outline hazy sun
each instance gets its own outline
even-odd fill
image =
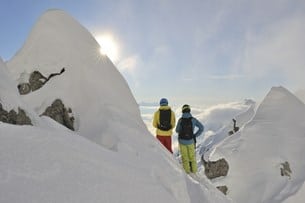
[[[106,35],[98,35],[96,38],[96,39],[99,44],[101,48],[100,49],[100,53],[103,55],[107,55],[110,59],[112,62],[116,62],[118,60],[119,54],[119,48],[117,43],[112,35],[108,34]]]

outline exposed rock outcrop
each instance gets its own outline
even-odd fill
[[[205,168],[205,172],[206,176],[210,179],[213,179],[219,177],[228,175],[227,174],[229,169],[229,165],[227,161],[223,158],[216,161],[205,161],[203,157],[202,158],[203,164]]]
[[[222,193],[226,195],[228,190],[227,186],[223,185],[225,186],[217,186],[217,190],[218,188]]]
[[[43,86],[53,77],[57,75],[59,75],[66,71],[65,70],[63,67],[59,73],[53,73],[46,77],[38,71],[35,71],[30,74],[29,81],[28,83],[22,83],[18,85],[18,89],[20,94],[23,95],[30,93],[31,91],[35,91],[39,89]]]
[[[71,108],[66,108],[63,103],[60,99],[56,99],[52,104],[52,105],[48,107],[42,115],[48,116],[49,117],[61,124],[74,131],[74,117],[69,115],[73,113],[72,112]]]
[[[31,88],[32,91],[38,90],[39,89],[46,83],[47,79],[46,77],[42,75],[39,71],[33,71],[35,72],[31,73],[29,80],[29,84]]]
[[[236,120],[234,119],[232,119],[233,123],[233,130],[232,130],[228,132],[229,135],[233,135],[235,132],[239,131],[239,127],[236,126]]]
[[[291,177],[292,172],[289,164],[287,160],[286,162],[282,163],[281,164],[282,168],[280,168],[281,177],[282,176],[288,176],[290,179]]]
[[[20,108],[18,108],[18,113],[14,110],[7,111],[2,108],[2,104],[0,104],[0,121],[7,123],[19,125],[32,125],[31,120],[26,114],[24,110]]]
[[[20,95],[24,95],[30,93],[31,91],[31,87],[29,83],[22,83],[18,85],[18,88]]]

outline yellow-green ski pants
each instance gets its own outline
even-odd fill
[[[181,154],[183,167],[186,173],[191,173],[189,172],[196,173],[197,171],[197,166],[195,154],[195,148],[194,144],[187,145],[179,144],[180,152]]]

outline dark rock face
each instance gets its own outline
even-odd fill
[[[19,108],[18,109],[18,113],[16,119],[16,124],[19,125],[32,125],[30,118],[28,117],[23,109]]]
[[[282,163],[281,164],[282,168],[280,168],[281,177],[282,176],[288,176],[290,179],[291,177],[292,172],[289,164],[287,160],[286,162]]]
[[[210,179],[213,179],[219,177],[228,175],[227,174],[229,169],[229,165],[227,161],[223,158],[216,161],[205,161],[202,157],[203,164],[205,168],[205,172],[206,176]]]
[[[18,89],[20,94],[23,95],[27,94],[31,92],[31,87],[29,83],[22,83],[18,85]]]
[[[11,110],[8,112],[2,108],[2,106],[0,103],[0,121],[7,123],[18,125],[32,125],[31,120],[26,114],[24,110],[20,108],[18,108],[18,113],[15,112],[15,110]]]
[[[69,115],[72,111],[70,108],[66,109],[66,108],[60,99],[56,99],[52,104],[52,105],[48,107],[42,115],[48,116],[49,117],[61,124],[74,131],[74,117]]]
[[[8,123],[15,124],[17,123],[17,112],[16,114],[15,110],[10,110],[7,116],[8,118]]]
[[[232,135],[236,132],[239,131],[239,127],[236,126],[236,120],[234,119],[232,119],[233,123],[233,130],[229,131],[228,134],[228,135]]]
[[[64,105],[60,99],[56,99],[52,104],[52,105],[48,107],[42,115],[48,116],[49,117],[61,124],[72,130],[74,130],[74,118],[75,117],[68,115],[72,113],[72,111],[69,107],[68,110]],[[52,73],[47,77],[38,71],[31,72],[28,83],[22,83],[18,85],[18,89],[20,94],[23,95],[28,94],[33,91],[35,91],[43,87],[52,77],[60,75],[65,72],[65,68],[62,68],[61,71],[56,73]],[[6,122],[10,122],[13,123],[17,122],[26,123],[24,111],[20,110],[19,111],[18,115],[17,113],[13,111],[8,114],[9,113],[6,113],[0,114],[0,117],[2,114],[2,120]]]
[[[218,188],[222,193],[226,195],[228,190],[227,186],[223,185],[225,186],[217,186],[217,190]]]
[[[31,88],[32,91],[35,91],[39,89],[44,85],[47,80],[48,79],[44,76],[38,71],[33,71],[35,72],[31,73],[29,80],[29,84]]]
[[[7,123],[8,123],[8,112],[6,111],[2,108],[2,104],[0,102],[0,121]]]

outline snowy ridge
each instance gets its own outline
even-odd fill
[[[233,129],[232,119],[234,118],[237,122],[237,126],[241,129],[246,123],[250,121],[253,116],[254,116],[255,112],[256,103],[251,100],[246,100],[242,103],[235,103],[229,104],[232,109],[228,108],[221,108],[214,112],[215,110],[211,111],[210,116],[208,116],[209,119],[206,121],[202,120],[206,127],[207,126],[210,127],[210,131],[206,132],[204,140],[198,139],[199,145],[197,149],[198,153],[199,160],[204,153],[205,160],[213,161],[210,155],[214,150],[221,142],[228,137],[228,133]],[[219,128],[216,128],[214,123],[218,121]],[[212,114],[217,114],[217,117],[222,117],[220,118],[215,119],[215,115]],[[208,125],[211,123],[212,124],[212,128]],[[209,121],[210,118],[212,121]]]
[[[237,202],[267,202],[269,203],[282,202],[297,191],[302,185],[305,179],[304,171],[305,163],[303,156],[305,152],[304,146],[305,144],[305,106],[298,98],[282,87],[273,87],[258,108],[254,117],[241,131],[228,138],[220,145],[217,148],[212,156],[213,160],[223,156],[228,160],[230,167],[228,176],[217,182],[227,185],[229,189],[228,195]],[[291,171],[291,177],[281,176],[281,170],[282,164],[287,161],[290,165]]]

